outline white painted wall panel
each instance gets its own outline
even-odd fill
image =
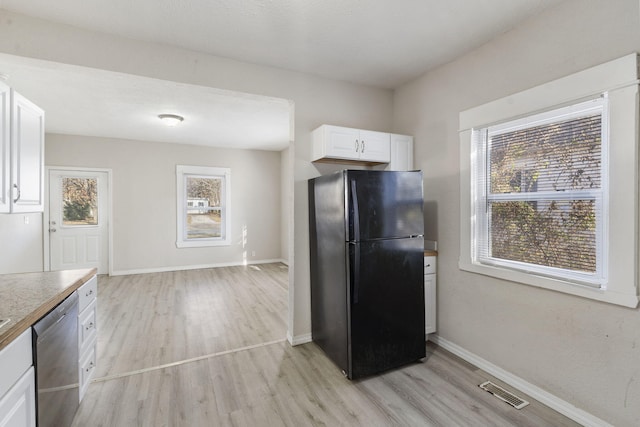
[[[631,309],[460,271],[458,267],[460,226],[458,217],[460,204],[458,114],[462,111],[565,76],[640,50],[640,13],[638,0],[599,1],[595,0],[570,0],[522,24],[482,47],[398,89],[395,94],[394,131],[415,136],[415,167],[424,170],[426,203],[425,234],[427,239],[438,240],[438,335],[613,425],[628,426],[640,424],[640,388],[640,346],[639,309]]]

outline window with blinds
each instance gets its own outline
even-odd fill
[[[603,256],[607,233],[603,223],[607,185],[606,175],[607,131],[606,98],[597,99],[473,131],[474,150],[476,155],[475,173],[476,217],[474,256],[476,262],[501,266],[540,275],[560,278],[599,288],[606,278]]]

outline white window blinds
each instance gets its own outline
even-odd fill
[[[575,282],[598,287],[604,281],[605,273],[602,258],[605,235],[602,218],[606,204],[606,98],[594,100],[473,131],[474,150],[477,157],[475,180],[476,207],[475,256],[476,262],[501,266],[547,276],[564,278]]]

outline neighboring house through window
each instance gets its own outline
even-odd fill
[[[177,237],[176,246],[181,247],[196,247],[230,245],[230,209],[230,169],[225,168],[178,165],[176,169],[177,179]]]

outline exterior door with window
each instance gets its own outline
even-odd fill
[[[52,271],[94,267],[98,269],[98,274],[108,274],[108,173],[82,170],[49,170],[49,231],[50,267]]]

